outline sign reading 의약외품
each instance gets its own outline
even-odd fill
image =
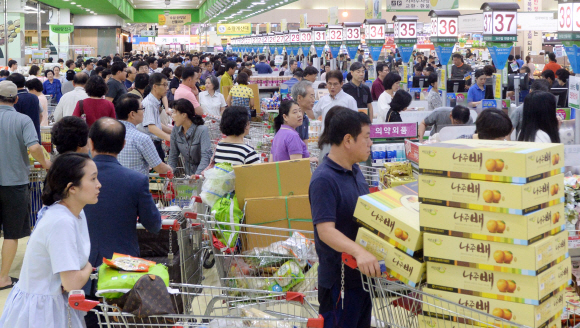
[[[418,133],[417,128],[417,123],[403,123],[398,122],[394,123],[372,124],[370,130],[370,138],[406,138],[417,137]]]

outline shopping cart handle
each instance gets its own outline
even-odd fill
[[[307,322],[307,328],[323,328],[324,326],[324,318],[319,314],[318,318],[309,318]]]
[[[197,213],[193,212],[185,212],[184,215],[185,218],[190,219],[197,219]]]
[[[69,294],[68,302],[70,307],[74,309],[86,312],[90,311],[92,309],[99,304],[99,301],[85,300],[85,295],[83,290],[72,290]]]
[[[353,269],[355,269],[358,267],[356,259],[351,255],[346,253],[342,253],[342,260],[344,264]]]
[[[304,304],[304,299],[305,295],[299,292],[286,292],[286,300],[289,301],[294,301]]]
[[[174,219],[165,219],[163,220],[162,221],[162,230],[168,230],[179,231],[180,229],[180,224],[178,220]]]
[[[160,177],[166,177],[170,179],[172,179],[174,176],[172,171],[169,171],[165,174],[159,174]]]

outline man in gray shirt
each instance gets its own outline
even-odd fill
[[[422,141],[426,130],[426,126],[433,126],[432,131],[436,131],[444,125],[454,125],[473,124],[473,121],[470,116],[470,110],[466,107],[458,105],[453,108],[447,107],[442,107],[434,111],[422,121],[419,125],[419,140]]]
[[[14,107],[18,100],[18,91],[16,85],[10,81],[1,81],[0,86],[0,155],[0,208],[0,221],[4,235],[1,254],[2,256],[0,272],[0,290],[13,287],[18,279],[8,276],[13,261],[18,247],[18,239],[30,236],[29,203],[29,160],[27,151],[46,169],[50,168],[51,162],[44,158],[43,150],[39,142],[35,127],[30,117],[16,111]]]
[[[466,80],[466,92],[467,90],[467,85],[471,85],[471,79],[466,79],[466,75],[471,74],[472,70],[471,65],[465,64],[463,60],[463,56],[459,53],[452,54],[453,65],[451,69],[451,80]],[[461,92],[463,91],[458,91]]]

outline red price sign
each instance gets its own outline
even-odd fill
[[[290,43],[290,34],[285,34],[283,35],[284,39],[283,42],[286,44]]]
[[[443,37],[454,37],[458,36],[458,25],[457,18],[438,18],[437,29],[437,35]]]
[[[517,35],[517,12],[493,12],[492,29],[492,35]],[[485,22],[485,16],[484,19]]]
[[[343,39],[343,33],[342,29],[331,29],[329,32],[329,40],[332,41],[342,41]]]
[[[326,41],[326,31],[314,31],[314,41],[317,42],[322,42]]]
[[[298,43],[299,41],[299,34],[297,33],[290,33],[290,38],[291,36],[290,42],[293,43]]]
[[[374,40],[384,40],[385,34],[385,26],[384,24],[381,24],[377,25],[369,25],[368,28],[367,33],[368,33],[366,37],[369,39]]]
[[[491,12],[484,12],[483,21],[484,23],[483,34],[492,34],[493,16]]]
[[[558,4],[558,31],[572,31],[573,29],[573,4],[571,3],[565,3],[563,4]]]
[[[398,38],[416,38],[417,34],[417,30],[416,28],[417,24],[416,22],[406,21],[400,21],[402,22],[397,22],[395,29],[395,37]],[[398,32],[398,37],[397,35]]]
[[[438,36],[437,23],[437,18],[431,18],[431,36],[435,37]]]
[[[360,40],[361,36],[360,29],[360,27],[347,27],[345,30],[346,36],[346,40]]]

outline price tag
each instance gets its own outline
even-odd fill
[[[437,22],[438,21],[436,25],[437,29],[437,36],[444,37],[457,37],[458,35],[458,23],[457,18],[453,17],[443,17],[441,18],[437,18]]]
[[[384,24],[379,24],[377,25],[369,25],[368,27],[368,31],[366,35],[366,37],[370,40],[384,40],[385,36],[385,28]]]
[[[572,31],[573,29],[573,20],[572,16],[573,5],[572,3],[564,3],[562,4],[558,4],[558,31]]]
[[[313,31],[314,37],[314,41],[317,42],[322,42],[326,41],[326,31]]]
[[[296,33],[290,33],[290,38],[291,36],[290,43],[299,43],[299,34],[295,32]]]
[[[342,29],[331,29],[329,32],[329,40],[332,41],[343,41],[343,33]]]
[[[397,22],[395,25],[395,38],[416,38],[417,34],[417,30],[416,28],[417,24],[416,22],[404,21],[400,21],[402,22]]]
[[[492,12],[493,18],[491,21],[492,27],[491,35],[517,35],[517,12]],[[484,25],[486,16],[484,14]]]
[[[345,30],[346,36],[346,40],[360,40],[361,37],[360,32],[360,27],[347,27]]]

